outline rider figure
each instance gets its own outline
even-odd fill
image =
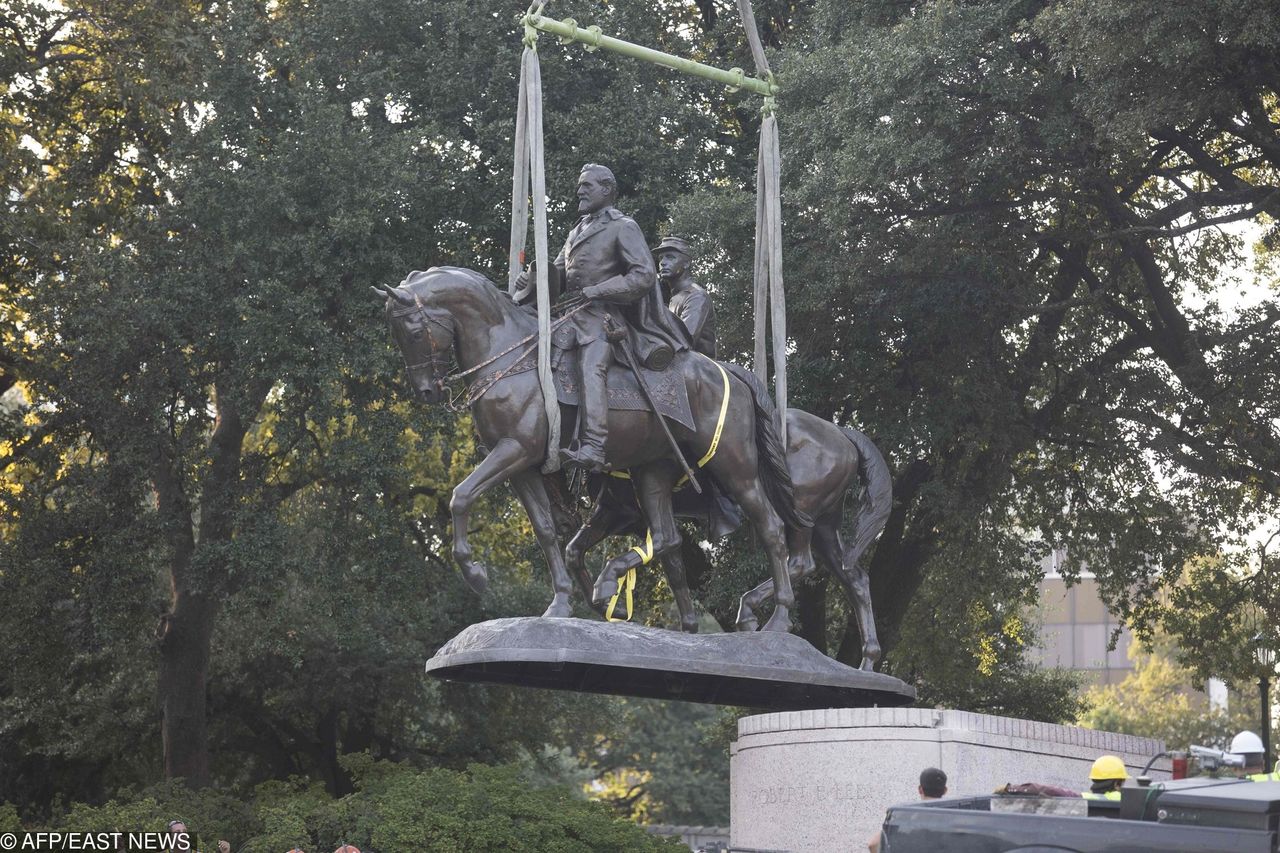
[[[693,281],[689,269],[692,259],[687,241],[679,237],[670,236],[665,238],[652,250],[660,282],[669,294],[668,308],[684,325],[694,350],[712,358],[716,358],[715,319],[714,307],[707,291]]]
[[[583,166],[577,187],[578,211],[582,216],[548,271],[551,296],[572,308],[576,297],[587,301],[555,335],[557,346],[578,347],[581,374],[578,449],[560,451],[565,462],[595,471],[604,471],[608,413],[607,370],[614,359],[605,320],[622,329],[624,338],[640,364],[653,369],[666,368],[675,351],[688,348],[663,307],[650,251],[638,225],[615,208],[617,185],[612,171],[596,163]],[[529,276],[523,272],[517,280],[517,302],[529,294]]]

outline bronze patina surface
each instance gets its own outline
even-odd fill
[[[426,664],[427,674],[447,680],[504,684],[740,706],[775,711],[846,707],[901,706],[915,701],[915,689],[891,676],[852,668],[825,656],[800,637],[779,631],[690,634],[626,623],[607,623],[584,619],[521,617],[492,620],[468,627],[439,650]]]

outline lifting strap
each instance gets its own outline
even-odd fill
[[[547,453],[542,472],[551,473],[560,468],[559,450],[561,427],[560,412],[550,363],[551,349],[551,310],[548,275],[549,266],[540,66],[536,48],[537,30],[526,24],[522,60],[514,148],[514,157],[508,291],[514,295],[516,279],[522,270],[528,233],[529,199],[533,200],[536,285],[536,301],[538,324],[537,368],[548,424]]]
[[[779,416],[780,438],[785,448],[787,440],[786,308],[782,274],[781,159],[774,97],[765,97],[758,151],[755,261],[754,266],[754,370],[761,383],[768,386],[766,342],[769,325],[772,331],[775,403]],[[772,77],[759,35],[750,0],[736,0],[759,77],[772,82]]]
[[[619,589],[610,599],[605,615],[606,620],[610,622],[623,621],[630,621],[633,614],[633,596],[637,581],[637,574],[636,567],[632,566],[619,581]],[[651,530],[647,530],[646,535],[646,543],[644,547],[633,546],[633,550],[641,557],[642,565],[646,565],[653,560],[653,546]],[[625,595],[626,608],[624,617],[616,618],[614,612],[620,595]]]

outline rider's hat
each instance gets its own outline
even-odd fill
[[[669,236],[662,239],[660,243],[651,250],[655,257],[665,251],[674,251],[691,258],[691,254],[688,243],[684,238],[673,236]]]

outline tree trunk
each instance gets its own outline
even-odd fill
[[[318,769],[330,796],[340,796],[348,791],[343,791],[345,775],[338,761],[339,712],[335,707],[329,707],[320,716],[316,724],[316,756]]]
[[[230,544],[234,533],[233,518],[239,484],[242,443],[248,423],[235,396],[224,393],[221,384],[216,384],[213,400],[217,415],[208,446],[208,470],[191,493],[199,495],[199,524],[193,526],[191,504],[181,476],[180,457],[167,437],[157,443],[155,479],[159,508],[172,550],[170,565],[172,611],[163,617],[157,634],[162,655],[158,681],[165,778],[181,777],[195,787],[206,785],[210,782],[207,722],[207,681],[213,626],[221,597],[228,593],[230,568],[225,562],[201,565],[196,559],[197,548]],[[249,391],[246,411],[257,412],[270,384],[259,381]]]
[[[173,611],[162,619],[160,634],[161,661],[158,681],[165,778],[181,777],[195,787],[207,785],[210,779],[207,735],[206,686],[212,631],[216,607],[206,596],[180,592],[176,594]]]

